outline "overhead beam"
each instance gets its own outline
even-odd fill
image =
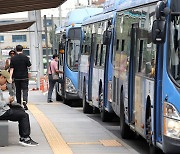
[[[27,11],[38,10],[51,8],[55,8],[61,5],[66,1],[68,0],[0,0],[0,14],[4,14],[11,13]]]
[[[0,23],[0,31],[1,33],[4,32],[18,30],[26,29],[30,27],[35,21],[23,21],[19,22],[12,22]]]

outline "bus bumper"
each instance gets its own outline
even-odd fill
[[[66,92],[65,94],[65,98],[68,100],[80,100],[80,97],[79,97],[78,93],[73,94],[75,93],[70,93]]]
[[[179,154],[180,152],[180,140],[172,138],[165,136],[163,136],[163,150],[164,148],[163,152],[168,153],[174,153],[172,154],[178,153]]]

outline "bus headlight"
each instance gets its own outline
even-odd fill
[[[164,135],[165,135],[169,137],[180,139],[180,116],[178,112],[175,107],[171,104],[167,103],[169,102],[164,102]]]
[[[77,93],[77,92],[72,82],[69,78],[66,77],[66,81],[65,79],[66,83],[65,81],[66,85],[65,87],[66,87],[65,91],[66,89],[66,92],[73,93]]]

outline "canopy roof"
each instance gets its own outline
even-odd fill
[[[68,0],[0,0],[0,14],[14,13],[17,12],[29,11],[36,10],[45,9],[58,7],[58,6],[63,4],[63,3]],[[29,21],[11,22],[1,22],[0,20],[0,32],[12,31],[17,30],[26,29],[32,25],[35,21]]]
[[[4,32],[17,30],[26,29],[30,27],[35,21],[20,21],[16,22],[7,22],[1,23],[0,21],[0,32]]]
[[[37,10],[44,9],[53,8],[57,7],[62,4],[66,1],[68,0],[0,0],[0,14],[4,14],[11,13],[27,11]]]

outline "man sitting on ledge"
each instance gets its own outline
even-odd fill
[[[29,116],[25,111],[20,105],[20,104],[14,102],[14,100],[12,96],[10,96],[8,101],[5,101],[3,97],[3,92],[2,94],[1,86],[5,84],[8,80],[8,83],[10,78],[9,72],[4,70],[0,70],[0,120],[7,120],[14,121],[12,122],[18,121],[19,125],[19,132],[20,138],[19,143],[25,146],[36,146],[39,144],[37,143],[31,139],[30,134],[30,129]]]

